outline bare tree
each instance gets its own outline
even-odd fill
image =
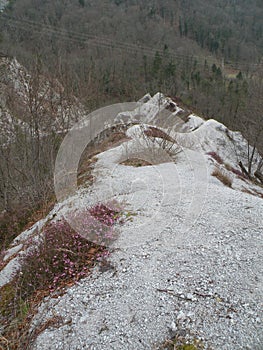
[[[23,203],[27,206],[34,206],[42,202],[52,193],[53,185],[53,169],[57,150],[62,136],[67,130],[76,116],[78,111],[77,101],[73,97],[67,101],[64,96],[64,89],[60,83],[54,79],[49,79],[41,74],[40,66],[36,66],[34,71],[30,76],[21,68],[17,76],[16,87],[9,83],[6,87],[6,107],[9,112],[8,117],[5,122],[5,128],[9,131],[1,134],[0,155],[0,175],[1,179],[0,192],[2,208],[10,210],[14,204]]]

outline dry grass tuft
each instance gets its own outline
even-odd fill
[[[148,166],[152,165],[151,163],[145,160],[137,158],[130,158],[126,160],[121,162],[120,164],[128,166],[139,167],[144,166]]]
[[[232,179],[226,174],[221,170],[219,168],[215,168],[211,175],[215,177],[220,181],[226,186],[231,188],[232,186]]]
[[[177,141],[172,138],[172,137],[162,130],[156,127],[150,126],[149,126],[148,130],[145,130],[144,132],[146,136],[154,138],[158,138],[171,142],[175,143]]]

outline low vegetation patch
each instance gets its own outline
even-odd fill
[[[82,163],[80,168],[78,170],[77,179],[77,183],[78,187],[85,184],[89,186],[94,182],[94,177],[92,174],[92,172],[94,168],[94,166],[98,159],[97,157],[93,156],[93,157],[86,159],[85,162]]]
[[[147,166],[153,165],[151,163],[145,160],[138,158],[130,158],[126,160],[121,162],[120,164],[128,166],[138,167]]]
[[[251,195],[256,196],[263,199],[263,193],[254,189],[250,189],[250,190],[244,187],[242,187],[241,191],[245,193],[247,193]]]
[[[211,156],[217,163],[222,164],[224,163],[223,160],[216,152],[212,151],[210,152],[208,152],[207,155]]]
[[[202,341],[198,339],[196,339],[188,340],[178,334],[174,337],[170,339],[165,341],[158,349],[159,350],[202,350],[204,349],[204,345]]]
[[[49,223],[43,228],[39,243],[28,242],[28,252],[23,261],[22,266],[19,272],[11,282],[0,289],[0,318],[1,322],[4,327],[3,336],[0,340],[0,349],[25,349],[28,341],[28,330],[30,325],[30,321],[33,316],[35,306],[42,300],[43,296],[52,295],[56,295],[56,293],[63,293],[67,287],[72,285],[80,279],[86,276],[97,263],[104,262],[109,255],[109,251],[104,244],[108,244],[117,237],[114,231],[114,227],[117,223],[122,224],[127,219],[122,206],[116,200],[106,204],[100,203],[91,208],[74,213],[74,217],[81,227],[85,229],[84,236],[74,231],[67,221],[63,219]]]
[[[159,138],[167,141],[175,143],[176,142],[172,137],[162,130],[158,128],[153,126],[149,126],[147,130],[144,131],[145,135],[149,137],[155,138]]]
[[[33,210],[32,208],[14,207],[12,211],[5,211],[0,214],[0,253],[6,249],[7,249],[11,242],[24,230],[30,227],[35,223],[47,215],[53,207],[56,199],[52,196],[40,204]]]
[[[228,171],[230,171],[234,174],[238,176],[240,179],[245,180],[243,179],[248,179],[245,175],[245,174],[240,171],[240,170],[233,167],[229,164],[227,164],[226,162],[225,167]]]
[[[231,188],[232,186],[232,179],[226,174],[221,170],[219,168],[215,168],[211,175],[215,177],[220,181],[226,186]]]

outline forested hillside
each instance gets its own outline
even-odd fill
[[[36,56],[40,57],[52,72],[66,75],[74,80],[74,89],[82,94],[88,101],[118,99],[134,99],[149,90],[153,92],[160,89],[172,95],[187,95],[186,102],[200,107],[195,97],[189,94],[189,90],[201,89],[204,94],[214,94],[213,82],[220,79],[224,72],[232,77],[242,71],[242,74],[255,74],[262,65],[263,43],[263,6],[261,1],[255,0],[248,1],[222,0],[199,0],[195,1],[185,0],[146,1],[138,0],[75,0],[53,1],[12,0],[1,17],[1,45],[3,51],[15,56],[30,68]],[[204,113],[218,114],[217,107],[213,111],[209,109]]]
[[[50,38],[48,42],[52,43],[51,47],[45,47],[39,42],[37,46],[43,54],[72,48],[73,44],[57,43],[56,38],[62,32],[55,35],[54,31],[63,30],[64,38],[69,39],[71,34],[75,33],[74,42],[83,43],[83,39],[88,40],[92,39],[89,35],[105,36],[117,46],[121,43],[147,45],[150,49],[162,50],[165,44],[168,49],[179,50],[173,54],[178,55],[186,50],[193,50],[192,54],[200,53],[195,44],[211,53],[224,57],[226,61],[237,63],[259,63],[263,52],[263,28],[262,19],[263,15],[262,2],[258,0],[209,0],[199,0],[195,1],[187,0],[153,0],[145,2],[141,0],[103,0],[98,2],[93,0],[36,1],[24,0],[20,1],[12,0],[2,21],[8,24],[10,37],[22,40],[21,47],[25,46],[30,40],[39,38],[36,32],[46,36],[51,28],[46,26],[52,26],[53,33],[49,32]],[[32,21],[31,25],[35,24],[34,31],[30,30],[27,20]],[[30,38],[25,36],[25,32],[31,32]],[[10,27],[16,28],[11,34]],[[36,47],[31,42],[31,49]],[[102,37],[100,42],[102,46]],[[180,40],[184,38],[189,40]]]
[[[147,2],[140,0],[45,0],[11,0],[0,16],[0,50],[5,54],[16,57],[31,73],[34,81],[38,81],[45,75],[49,81],[58,81],[63,87],[63,96],[76,96],[88,111],[110,103],[136,100],[148,92],[154,94],[157,90],[174,98],[206,118],[215,118],[230,127],[242,131],[252,144],[262,150],[263,64],[263,4],[261,0],[152,0]],[[38,110],[33,112],[35,120],[43,119],[43,111]],[[5,87],[5,73],[2,66],[0,80]],[[18,101],[13,93],[13,99],[9,98],[14,109],[14,101]],[[14,114],[24,113],[25,106]]]

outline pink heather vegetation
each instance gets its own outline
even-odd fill
[[[207,155],[209,155],[220,164],[223,164],[223,160],[222,159],[216,152],[212,151],[210,152],[208,152]]]
[[[66,287],[72,286],[76,282],[90,273],[95,264],[105,264],[110,252],[105,246],[117,238],[114,228],[115,223],[123,224],[129,213],[125,213],[123,208],[116,200],[105,204],[100,203],[88,209],[82,209],[71,214],[74,225],[71,226],[65,218],[56,221],[50,222],[42,229],[40,241],[37,246],[33,238],[27,242],[27,253],[23,260],[21,268],[12,281],[0,288],[0,318],[6,326],[3,339],[9,339],[13,345],[10,349],[27,348],[29,338],[27,337],[31,319],[35,312],[35,307],[45,296],[52,295],[56,298],[56,292],[63,293]],[[81,231],[76,230],[75,222],[77,224]],[[4,251],[0,252],[2,259]]]
[[[212,151],[210,152],[208,152],[207,155],[211,156],[216,162],[220,164],[224,164],[226,168],[234,174],[241,178],[246,179],[246,177],[240,170],[233,167],[227,164],[226,163],[225,165],[223,160],[216,152]]]
[[[244,179],[248,178],[243,174],[245,173],[243,173],[239,170],[232,167],[231,169],[232,173],[233,173],[238,176],[242,178],[246,178]]]
[[[85,277],[95,263],[104,260],[109,256],[109,252],[105,246],[111,243],[117,236],[113,226],[117,223],[124,223],[122,207],[115,202],[105,204],[100,203],[91,208],[77,211],[71,214],[70,218],[76,231],[70,226],[68,222],[64,219],[47,224],[43,230],[43,238],[39,246],[30,246],[31,242],[29,242],[30,251],[25,258],[17,281],[20,291],[20,295],[24,298],[26,298],[37,290],[46,289],[48,288],[50,292],[54,292],[57,288],[64,285],[68,282],[73,282]]]

